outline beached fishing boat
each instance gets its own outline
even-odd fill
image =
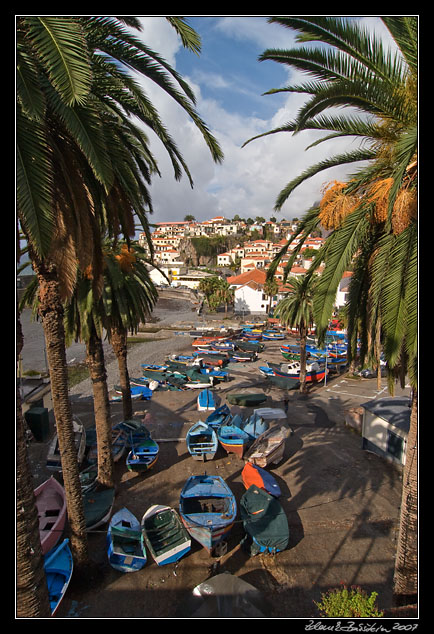
[[[36,507],[37,507],[40,539],[41,543],[42,551],[44,555],[58,543],[64,529],[67,511],[65,493],[64,489],[60,483],[52,476],[34,490]]]
[[[255,440],[246,453],[245,458],[248,461],[263,468],[267,467],[270,463],[278,463],[283,457],[285,446],[285,441],[289,433],[288,428],[284,427],[272,426]]]
[[[107,533],[107,554],[110,565],[115,569],[121,572],[127,573],[136,571],[142,569],[146,563],[147,559],[146,550],[140,524],[137,518],[124,506],[112,516]]]
[[[188,431],[186,435],[186,440],[187,448],[190,454],[195,460],[202,461],[212,460],[216,453],[218,446],[218,440],[216,432],[213,428],[204,422],[198,420]]]
[[[198,475],[189,477],[182,490],[180,496],[180,515],[183,523],[190,535],[200,543],[210,554],[216,546],[229,535],[236,517],[237,507],[234,495],[224,480],[220,476],[206,475]]]
[[[251,341],[246,341],[237,339],[234,342],[236,348],[243,351],[260,352],[264,350],[265,345],[259,341],[249,340]]]
[[[81,488],[83,493],[91,489],[96,486],[98,471],[98,467],[95,462],[87,467],[79,473],[79,477]]]
[[[257,358],[257,352],[253,351],[248,351],[236,350],[230,354],[230,361],[233,362],[233,361],[245,363],[248,362],[254,362]]]
[[[241,459],[246,449],[252,443],[252,438],[237,422],[235,416],[227,423],[225,423],[218,427],[217,432],[218,440],[227,453],[234,453]]]
[[[215,398],[213,392],[209,389],[203,389],[199,394],[197,398],[197,409],[200,411],[214,411],[216,408],[216,403]]]
[[[44,567],[48,590],[51,615],[54,615],[65,594],[71,578],[73,570],[73,560],[69,544],[69,539],[64,539],[63,542],[57,545],[44,556]]]
[[[248,489],[243,495],[240,501],[240,511],[246,535],[242,545],[253,555],[266,552],[274,554],[285,550],[289,542],[289,528],[287,518],[280,502],[266,491],[253,484]]]
[[[267,430],[269,426],[269,421],[254,413],[246,419],[242,421],[241,426],[243,430],[250,436],[255,439]]]
[[[161,505],[152,505],[145,513],[142,518],[141,523],[142,532],[146,545],[154,560],[159,566],[177,562],[186,554],[191,550],[191,539],[189,534],[185,528],[176,510],[167,506]]]
[[[114,496],[115,492],[114,488],[110,488],[98,490],[97,488],[93,488],[83,493],[83,501],[86,531],[91,531],[109,521],[114,501]]]
[[[142,385],[134,384],[130,386],[130,395],[133,400],[150,400],[152,397],[152,391],[148,385]],[[122,400],[122,389],[120,385],[114,385],[115,394],[113,396],[112,400]]]
[[[82,463],[86,448],[86,431],[84,425],[75,417],[73,420],[74,443],[77,451],[77,460],[79,465]],[[52,469],[58,471],[62,470],[58,437],[56,432],[50,444],[48,451],[46,465],[47,469]]]
[[[112,454],[114,462],[118,462],[124,455],[126,451],[126,432],[120,429],[112,429]],[[95,432],[95,441],[91,444],[87,454],[87,463],[92,464],[97,463],[98,453],[98,449],[96,439],[96,429]],[[87,435],[89,439],[89,432]]]
[[[273,330],[264,330],[262,334],[262,339],[265,340],[281,340],[285,339],[285,334],[279,331]]]
[[[242,393],[238,393],[228,394],[227,399],[229,403],[233,405],[237,405],[249,407],[255,407],[266,401],[268,397],[263,393],[256,393],[244,392]]]
[[[143,422],[135,419],[129,419],[120,422],[114,426],[114,430],[121,430],[125,432],[125,444],[127,448],[131,448],[134,444],[138,444],[143,441],[150,437],[150,432]]]
[[[270,383],[274,386],[283,390],[292,390],[300,388],[300,382],[298,378],[286,377],[277,376],[273,374],[266,375],[266,381]]]
[[[265,368],[268,367],[270,374],[274,373],[275,376],[300,380],[300,363],[297,361],[293,361],[288,363],[276,364],[267,361],[267,366],[261,366],[260,371],[265,375]],[[306,364],[306,382],[316,383],[324,380],[326,374],[326,370],[324,365],[314,362]]]
[[[275,497],[280,497],[281,494],[281,490],[275,478],[266,470],[250,462],[247,461],[241,473],[242,480],[246,490],[253,484],[259,488],[263,489]]]
[[[126,463],[128,470],[141,473],[150,470],[156,463],[158,459],[159,447],[156,441],[149,437],[139,443],[133,445],[127,456]]]
[[[208,416],[205,421],[207,425],[212,427],[215,429],[224,423],[228,421],[231,416],[230,410],[226,403],[220,406],[210,414]]]

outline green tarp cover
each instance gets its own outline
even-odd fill
[[[284,550],[287,547],[289,539],[289,529],[287,519],[283,509],[281,505],[277,499],[255,485],[251,485],[241,498],[240,505],[240,511],[246,533],[261,546],[273,552]],[[254,545],[250,548],[251,554],[255,554]]]

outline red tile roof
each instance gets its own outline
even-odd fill
[[[232,276],[227,278],[228,284],[241,285],[245,284],[251,281],[254,281],[261,284],[264,284],[266,280],[266,272],[255,268],[254,270],[248,271],[237,276]]]

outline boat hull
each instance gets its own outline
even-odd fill
[[[39,531],[43,556],[58,543],[64,529],[66,518],[66,504],[65,491],[58,481],[52,476],[34,490],[35,500],[38,513]]]
[[[288,434],[288,429],[284,427],[273,427],[257,438],[251,446],[246,454],[245,459],[262,468],[266,468],[269,464],[280,462],[284,455],[285,441]]]
[[[86,431],[84,426],[80,421],[73,419],[73,423],[74,441],[77,452],[77,461],[79,465],[82,463],[86,448]],[[50,444],[47,456],[46,468],[62,472],[62,467],[57,433],[56,432]]]
[[[263,393],[239,393],[235,394],[228,394],[227,399],[230,404],[251,407],[257,406],[266,401],[268,397]]]
[[[228,424],[230,425],[222,425],[218,430],[218,439],[221,445],[227,453],[233,453],[242,459],[246,448],[251,441],[251,438],[248,433],[235,425]]]
[[[71,578],[73,570],[73,560],[69,545],[69,540],[65,539],[64,541],[46,554],[44,558],[44,567],[48,590],[51,613],[53,616],[65,594]]]
[[[117,570],[124,573],[134,572],[143,568],[146,563],[147,559],[146,551],[139,521],[127,508],[122,508],[112,516],[107,534],[107,553],[109,562],[112,567]]]
[[[208,461],[213,459],[216,453],[218,446],[218,440],[217,435],[214,429],[205,423],[199,421],[190,428],[187,433],[186,440],[188,450],[193,459],[200,461]]]
[[[213,393],[208,389],[203,389],[199,394],[197,400],[197,407],[198,411],[215,411],[216,407],[215,399]]]
[[[191,539],[180,518],[175,509],[162,505],[153,505],[147,510],[142,519],[141,524],[142,530],[147,547],[154,560],[159,566],[177,562],[191,550]]]
[[[156,463],[158,459],[159,448],[157,443],[150,438],[148,438],[132,449],[128,454],[126,461],[126,463],[128,470],[136,472],[145,472],[151,469]]]
[[[113,506],[114,500],[114,488],[98,491],[91,489],[83,493],[83,497],[84,513],[86,525],[86,531],[90,531],[104,524],[109,520]]]
[[[237,510],[235,498],[223,479],[218,476],[205,476],[191,476],[187,481],[181,493],[180,500],[180,513],[181,519],[189,534],[204,547],[210,554],[218,543],[227,538],[233,526]]]

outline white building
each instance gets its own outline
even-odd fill
[[[362,448],[373,452],[387,459],[400,465],[404,465],[406,460],[408,430],[410,426],[411,402],[410,397],[385,397],[370,401],[361,405],[364,410],[362,424]]]

